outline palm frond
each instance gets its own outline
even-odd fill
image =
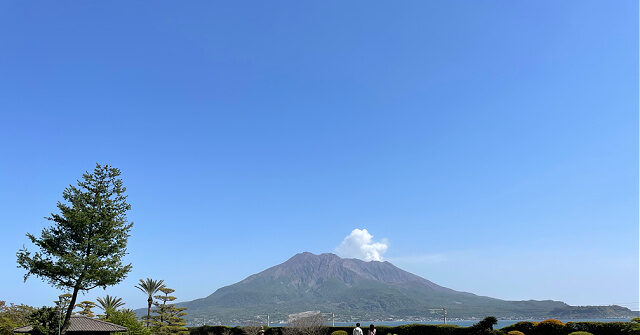
[[[163,283],[165,281],[161,280],[154,280],[150,278],[145,279],[147,280],[140,279],[138,284],[134,286],[145,293],[150,297],[161,289],[165,287]]]
[[[99,304],[101,309],[106,311],[108,309],[114,310],[126,304],[122,301],[122,298],[107,295],[103,298],[98,297],[97,300]]]

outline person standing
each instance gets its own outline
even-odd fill
[[[368,335],[376,335],[376,330],[373,324],[371,324],[369,328]]]
[[[363,335],[363,332],[361,328],[360,327],[360,323],[356,323],[356,326],[353,331],[353,335]]]

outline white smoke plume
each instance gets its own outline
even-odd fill
[[[365,229],[354,229],[341,243],[335,250],[338,255],[345,258],[355,258],[367,261],[383,261],[383,255],[387,250],[388,246],[386,240],[375,242],[373,240],[373,236]]]

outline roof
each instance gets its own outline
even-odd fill
[[[79,316],[71,316],[70,324],[66,332],[123,332],[127,331],[127,328],[122,326],[111,323],[97,319],[90,318],[85,316]],[[29,333],[33,330],[33,326],[26,326],[14,329],[14,333]]]

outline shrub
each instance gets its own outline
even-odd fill
[[[109,312],[109,316],[106,321],[119,325],[123,326],[128,328],[127,335],[150,335],[150,330],[144,326],[142,322],[138,321],[136,314],[130,310],[124,309],[116,311],[113,310]]]
[[[58,330],[58,325],[60,321],[58,317],[58,313],[54,307],[48,307],[44,306],[41,308],[36,310],[30,314],[27,318],[29,324],[34,327],[31,333],[36,335],[38,334],[42,335],[47,334],[56,334]]]
[[[189,329],[191,335],[243,335],[243,331],[240,327],[218,326],[212,326],[204,325],[206,326],[194,327]]]
[[[560,326],[564,326],[565,324],[559,320],[555,319],[548,319],[543,321],[542,321],[538,323],[538,326],[542,325],[551,324]]]
[[[487,317],[473,325],[471,328],[481,330],[493,330],[493,326],[498,323],[497,322],[497,318],[493,316],[489,316]]]
[[[528,335],[533,334],[533,330],[536,324],[535,322],[527,321],[521,321],[506,327],[502,328],[501,330],[506,332],[513,331],[518,331]]]
[[[498,330],[490,330],[495,321],[492,317],[478,322],[477,326],[467,327],[462,327],[454,325],[419,324],[396,326],[377,326],[377,335],[569,335],[640,335],[640,323],[632,322],[568,322],[564,324],[556,320],[547,320],[537,323],[529,321],[521,321]],[[190,328],[191,335],[245,335],[242,328],[238,327],[216,326],[203,326]],[[350,335],[354,326],[338,326],[336,327],[323,327],[322,332],[314,335]],[[273,327],[265,329],[264,335],[287,335],[287,327]]]
[[[264,332],[263,328],[258,326],[244,326],[242,329],[244,335],[256,335],[260,334],[261,331]]]
[[[7,306],[4,301],[0,301],[0,335],[13,335],[13,329],[24,326],[28,324],[28,316],[36,310],[36,309],[30,306],[24,305],[17,305],[11,304]]]
[[[553,335],[555,334],[562,335],[567,334],[572,330],[568,329],[565,329],[566,327],[564,323],[558,320],[554,319],[549,319],[540,322],[535,325],[534,329],[534,333],[542,335],[545,334]]]
[[[596,322],[589,321],[585,322],[568,322],[566,326],[572,331],[582,331],[591,333],[597,335],[635,335],[640,334],[640,324],[629,322]]]

